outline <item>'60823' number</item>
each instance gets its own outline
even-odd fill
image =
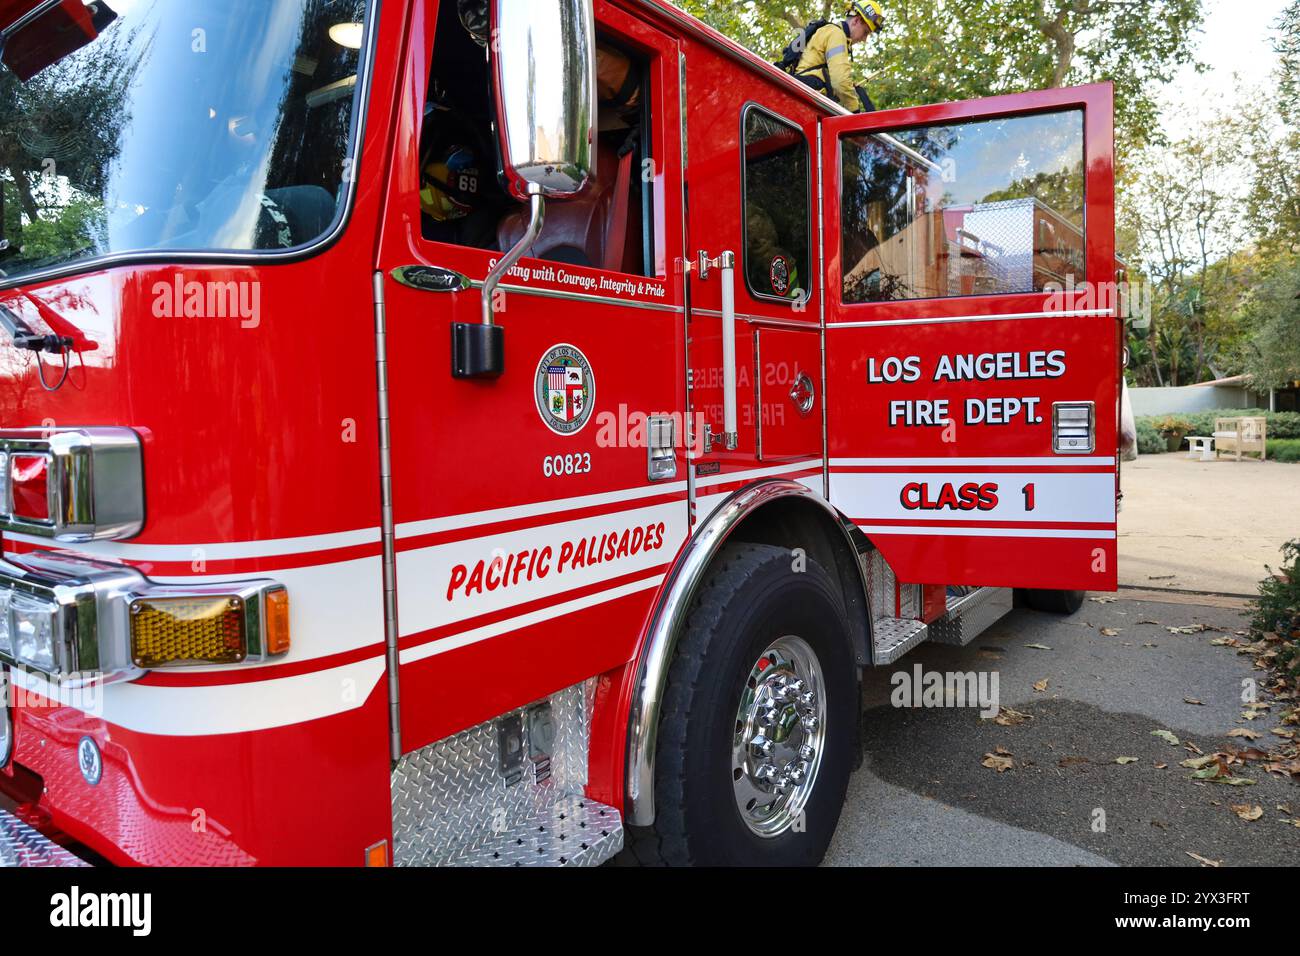
[[[587,453],[577,453],[573,454],[548,456],[543,459],[543,473],[546,478],[583,474],[591,472],[592,468],[591,455]]]

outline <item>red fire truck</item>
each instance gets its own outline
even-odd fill
[[[860,727],[859,678],[927,640],[962,645],[1021,601],[1063,613],[1116,584],[1117,407],[1120,321],[1105,288],[1114,275],[1112,91],[1103,85],[852,115],[662,0],[0,0],[0,506],[4,551],[0,574],[0,861],[169,865],[596,864],[616,855],[677,864],[816,863],[824,854],[870,726]]]

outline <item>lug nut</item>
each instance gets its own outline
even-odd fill
[[[771,727],[775,725],[779,717],[779,711],[775,708],[768,708],[759,715],[759,722],[762,727]]]
[[[755,770],[754,777],[759,783],[770,783],[777,773],[774,767],[770,765],[762,765]]]
[[[811,708],[815,705],[816,699],[814,693],[810,691],[806,691],[799,696],[798,701],[799,705],[805,708]]]
[[[750,746],[752,754],[757,757],[770,757],[774,749],[774,742],[763,735],[759,734],[752,739]]]
[[[793,784],[797,786],[803,783],[807,775],[805,770],[801,765],[788,771],[787,777]]]
[[[801,761],[808,762],[812,760],[815,757],[816,753],[815,749],[809,744],[802,744],[798,751],[798,756]]]
[[[816,732],[820,725],[818,718],[813,715],[807,715],[802,718],[801,725],[804,730],[809,733]]]

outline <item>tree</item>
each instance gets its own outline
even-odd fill
[[[1300,118],[1300,0],[1292,0],[1280,17],[1277,23],[1279,35],[1274,47],[1280,58],[1279,71],[1279,103],[1283,113],[1293,126]]]
[[[1191,41],[1202,20],[1201,0],[891,0],[886,5],[887,27],[856,53],[855,71],[880,108],[964,99],[1105,80],[1115,82],[1118,144],[1121,153],[1160,138],[1154,89],[1174,76],[1179,67],[1192,61]],[[813,19],[837,17],[847,5],[843,2],[784,0],[748,0],[734,5],[708,0],[683,0],[684,8],[765,58],[774,61],[799,27]]]
[[[1138,261],[1153,283],[1154,360],[1161,366],[1156,378],[1169,374],[1166,384],[1177,386],[1204,380],[1211,366],[1231,350],[1226,347],[1241,333],[1237,323],[1224,318],[1235,314],[1234,306],[1219,307],[1233,281],[1233,254],[1239,250],[1243,236],[1240,212],[1243,200],[1224,171],[1240,160],[1229,133],[1230,118],[1215,115],[1195,125],[1188,117],[1189,133],[1167,147],[1146,149],[1135,157],[1136,183],[1124,196],[1120,216],[1134,227]]]
[[[1257,329],[1250,340],[1246,364],[1253,383],[1257,388],[1272,388],[1286,386],[1300,379],[1300,297],[1300,255],[1279,256],[1247,296],[1242,308],[1243,317]]]

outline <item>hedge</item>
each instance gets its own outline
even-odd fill
[[[1300,463],[1300,439],[1290,439],[1274,440],[1270,438],[1267,442],[1267,457],[1280,462]]]
[[[1167,452],[1166,440],[1147,419],[1138,419],[1136,425],[1137,442],[1139,454],[1155,454]]]
[[[1177,413],[1170,415],[1140,416],[1137,420],[1140,441],[1143,422],[1152,427],[1161,420],[1171,417],[1186,422],[1190,427],[1189,435],[1211,436],[1218,418],[1261,417],[1266,418],[1266,434],[1268,439],[1300,439],[1300,412],[1272,412],[1256,409],[1221,409],[1190,413]],[[1139,445],[1139,452],[1146,451]]]

